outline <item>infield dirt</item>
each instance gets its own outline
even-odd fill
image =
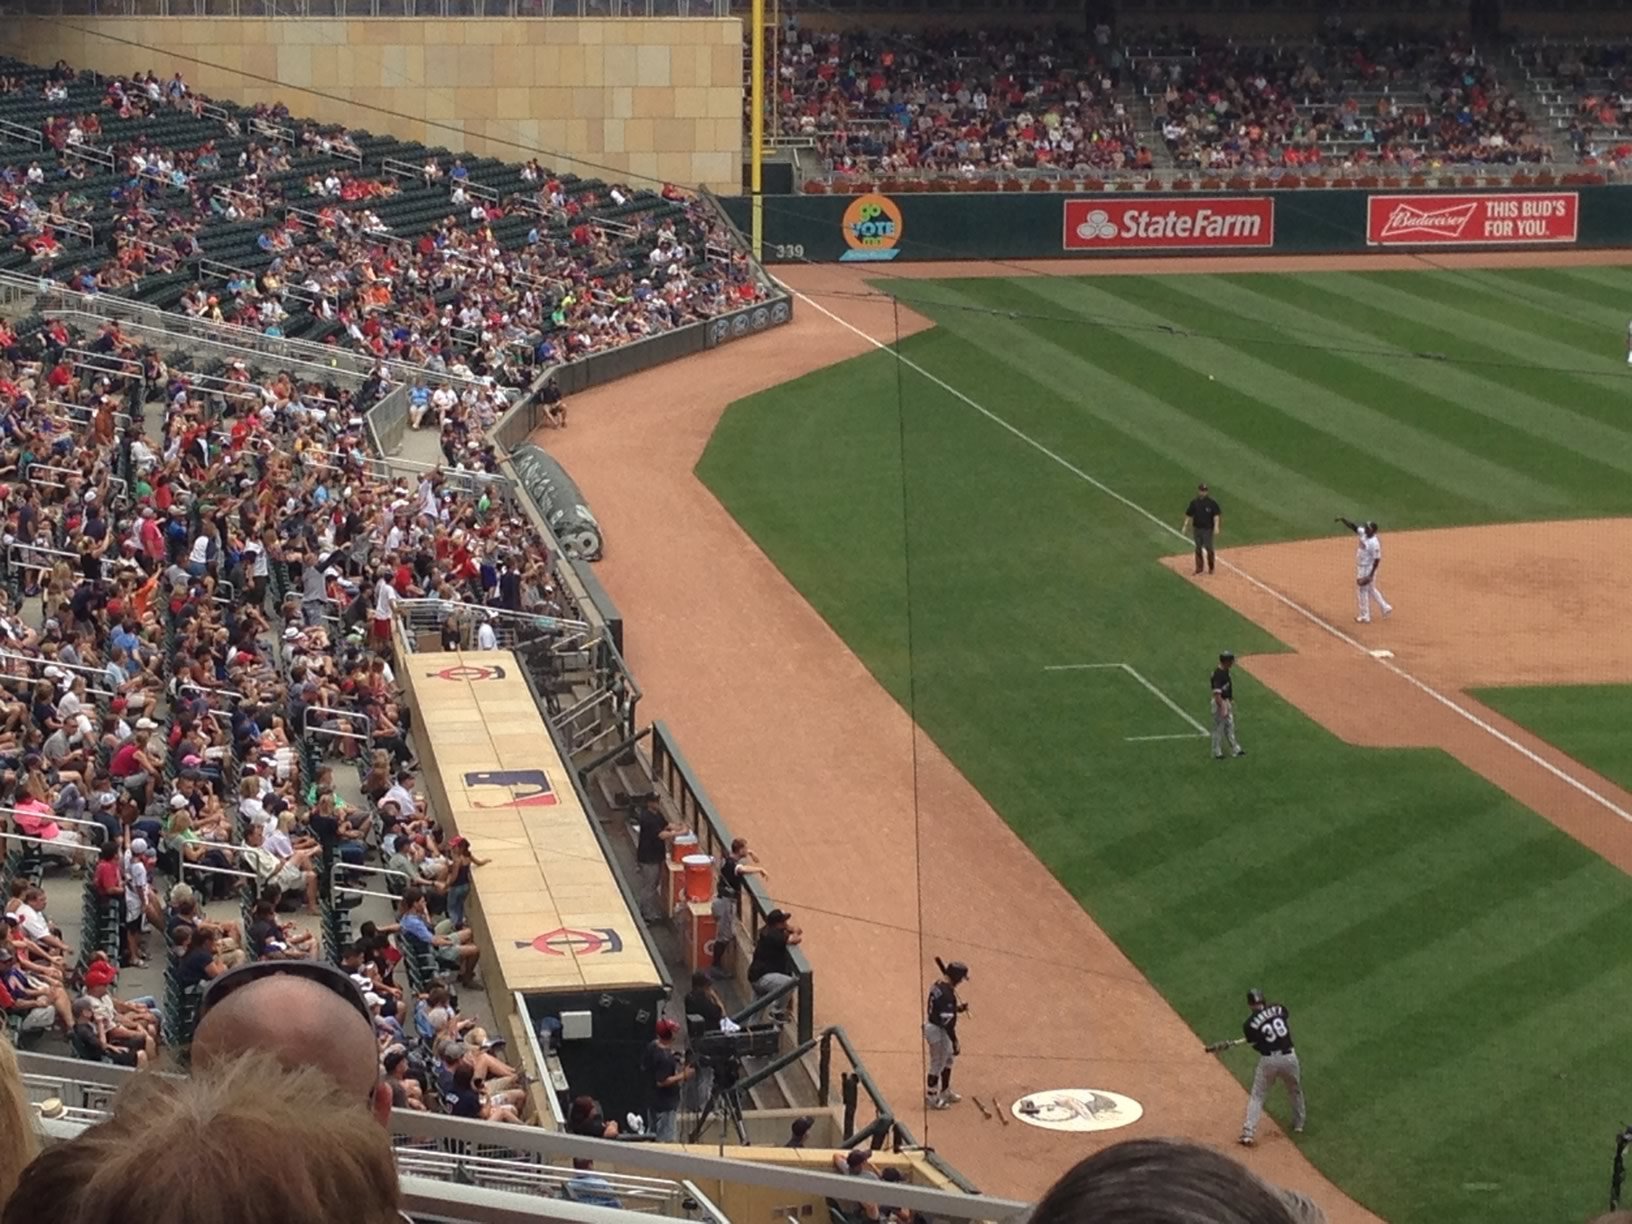
[[[737,399],[874,348],[833,316],[882,341],[894,337],[895,305],[866,291],[867,277],[1377,269],[1424,266],[1409,255],[1338,258],[1134,260],[1033,264],[914,264],[886,269],[821,266],[778,271],[805,298],[789,326],[574,397],[571,428],[538,437],[578,480],[613,544],[596,572],[628,617],[628,658],[645,691],[642,715],[667,719],[734,831],[749,836],[769,869],[768,889],[802,926],[817,976],[818,1021],[843,1023],[900,1117],[989,1192],[1033,1198],[1076,1159],[1108,1143],[1139,1135],[1180,1135],[1233,1151],[1245,1099],[1239,1084],[926,736],[917,737],[905,713],[692,473],[724,407]],[[1386,589],[1400,610],[1384,624],[1352,625],[1352,541],[1344,537],[1228,552],[1224,556],[1338,627],[1372,631],[1346,643],[1237,576],[1218,574],[1209,589],[1274,632],[1294,651],[1243,660],[1251,672],[1344,738],[1367,744],[1438,744],[1621,866],[1632,869],[1632,828],[1606,808],[1385,667],[1362,646],[1393,649],[1399,664],[1602,797],[1632,812],[1632,798],[1457,692],[1464,684],[1632,678],[1632,643],[1611,661],[1592,658],[1586,645],[1630,592],[1606,589],[1592,561],[1632,542],[1632,523],[1541,525],[1387,536]],[[986,1120],[969,1102],[933,1114],[923,1109],[921,1009],[936,954],[974,964],[958,1089],[1002,1108],[1040,1088],[1093,1087],[1125,1093],[1145,1105],[1145,1118],[1127,1129],[1081,1136]],[[1269,1179],[1312,1195],[1337,1223],[1375,1220],[1322,1177],[1281,1133],[1267,1126],[1246,1161]],[[1435,257],[1442,267],[1632,262],[1627,253]],[[1547,567],[1529,597],[1493,561],[1514,551]],[[1548,620],[1562,591],[1575,620]],[[919,836],[914,810],[933,818],[933,836]],[[904,335],[928,323],[902,308]]]

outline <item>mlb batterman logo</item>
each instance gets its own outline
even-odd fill
[[[846,209],[841,222],[844,237],[849,249],[841,257],[841,261],[862,261],[875,262],[893,260],[900,254],[898,245],[903,235],[904,223],[900,208],[887,196],[874,193],[853,199]]]

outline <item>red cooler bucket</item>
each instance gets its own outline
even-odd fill
[[[684,869],[684,888],[687,901],[694,902],[708,902],[713,896],[713,860],[707,855],[693,854],[685,857],[682,861]]]
[[[670,840],[671,858],[675,863],[683,862],[686,857],[698,854],[700,850],[699,842],[696,834],[688,832],[677,835]]]

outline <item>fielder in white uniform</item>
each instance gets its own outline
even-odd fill
[[[1632,366],[1632,322],[1629,322],[1628,332],[1627,355],[1627,363]]]
[[[1382,550],[1375,521],[1357,523],[1340,516],[1336,519],[1357,535],[1356,576],[1357,623],[1371,623],[1371,603],[1374,599],[1383,617],[1392,613],[1392,606],[1384,597],[1377,584],[1376,577],[1381,564]]]

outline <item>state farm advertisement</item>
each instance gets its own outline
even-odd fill
[[[1578,238],[1579,198],[1576,192],[1525,192],[1513,193],[1374,195],[1368,198],[1367,244],[1373,246],[1574,244]]]
[[[1274,242],[1274,201],[1269,197],[1155,198],[1144,196],[1116,199],[1101,197],[1067,200],[1064,204],[1064,250],[1076,252],[1152,250],[1271,248]]]

